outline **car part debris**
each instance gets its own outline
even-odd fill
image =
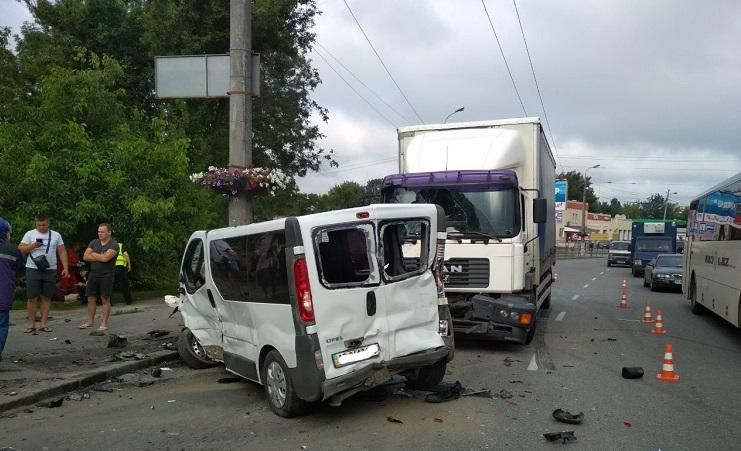
[[[438,418],[436,417],[435,416],[434,421],[438,423],[442,423],[444,422],[442,418]]]
[[[486,390],[481,390],[462,393],[461,396],[474,396],[488,398],[493,398],[493,396],[490,389],[484,389]]]
[[[388,422],[402,424],[404,424],[403,421],[400,420],[390,416],[387,416],[386,418]]]
[[[149,332],[146,334],[153,338],[157,338],[165,336],[170,334],[171,332],[167,330],[153,330]]]
[[[639,379],[643,377],[644,373],[643,368],[639,367],[622,367],[622,377],[626,379]]]
[[[563,444],[565,444],[572,440],[576,440],[576,438],[573,431],[560,431],[562,432],[545,433],[543,434],[547,441],[556,441],[561,440]]]
[[[109,341],[107,347],[110,348],[124,348],[128,346],[128,341],[127,337],[122,335],[110,334],[109,337]]]
[[[461,396],[464,390],[462,384],[457,380],[453,385],[446,389],[442,391],[434,392],[427,395],[424,400],[425,402],[434,403],[439,403],[446,402],[457,399]]]
[[[151,375],[156,378],[157,378],[161,377],[162,373],[162,371],[160,368],[156,368],[151,371]]]
[[[501,389],[500,391],[492,395],[494,397],[502,399],[509,399],[514,397],[512,396],[514,396],[512,392],[504,389]]]
[[[136,352],[126,351],[128,352],[122,352],[118,354],[115,356],[117,360],[141,360],[146,359],[147,355],[142,353]]]
[[[54,399],[40,402],[36,404],[37,407],[56,408],[61,406],[64,400],[64,397]]]
[[[554,410],[552,414],[555,419],[560,422],[570,424],[581,424],[584,418],[584,413],[580,412],[577,414],[572,414],[568,411],[565,411],[561,408]]]
[[[71,401],[82,401],[83,397],[83,395],[78,393],[72,393],[68,395],[68,399]]]
[[[629,428],[633,426],[632,425],[630,422],[623,421],[625,422],[623,422],[625,426]]]

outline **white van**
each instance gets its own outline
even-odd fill
[[[178,344],[180,355],[193,368],[204,368],[222,361],[228,371],[264,385],[267,400],[275,414],[288,417],[299,414],[308,403],[328,400],[331,405],[338,405],[349,396],[385,382],[394,374],[404,374],[410,385],[421,388],[437,385],[445,375],[446,363],[452,359],[454,348],[450,315],[442,284],[442,262],[444,257],[445,223],[443,210],[432,204],[369,205],[370,206],[193,233],[184,252],[180,277],[181,310],[185,325]]]

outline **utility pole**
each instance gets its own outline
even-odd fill
[[[586,240],[587,232],[586,223],[586,219],[588,211],[586,200],[586,192],[588,180],[587,173],[589,169],[594,169],[600,167],[600,163],[585,169],[584,174],[584,180],[582,201],[582,205],[583,209],[582,214],[582,241],[584,249],[586,250]]]
[[[229,59],[230,67],[229,90],[229,167],[231,171],[243,169],[252,165],[252,94],[250,90],[251,84],[251,0],[230,0],[230,42]],[[252,219],[252,205],[243,192],[229,201],[228,226],[236,226],[250,223]]]
[[[668,205],[669,201],[670,191],[670,189],[667,189],[667,194],[665,200],[665,206],[663,215],[663,219],[664,221],[666,220]],[[670,193],[676,195],[678,193],[676,192],[675,192]]]

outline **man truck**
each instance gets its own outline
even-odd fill
[[[447,226],[444,271],[445,292],[453,318],[454,333],[464,337],[490,339],[530,344],[535,334],[538,309],[550,307],[552,268],[555,261],[555,215],[554,194],[555,162],[539,118],[516,119],[404,127],[398,129],[399,153],[399,173],[384,178],[382,192],[383,201],[389,203],[432,203],[440,205],[446,214]]]
[[[660,254],[671,254],[676,252],[677,232],[676,222],[670,220],[666,221],[662,220],[634,220],[632,225],[631,248],[631,257],[632,265],[631,272],[634,277],[643,276],[646,264]]]

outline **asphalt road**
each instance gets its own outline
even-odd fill
[[[741,372],[741,333],[717,317],[693,315],[681,293],[651,293],[624,268],[606,268],[604,259],[560,261],[557,266],[558,278],[550,311],[541,312],[538,335],[530,346],[458,342],[456,357],[449,367],[448,382],[461,381],[467,388],[510,392],[512,399],[468,397],[441,404],[424,403],[421,394],[413,399],[397,395],[390,386],[354,397],[338,408],[319,406],[302,418],[284,419],[271,414],[260,386],[250,383],[219,383],[218,379],[230,377],[222,368],[194,371],[177,363],[155,384],[144,388],[116,385],[112,393],[90,391],[90,399],[64,402],[61,407],[20,410],[0,420],[0,447],[11,446],[21,450],[62,449],[174,449],[332,450],[425,449],[434,450],[567,448],[589,450],[737,450],[741,444],[741,390],[738,383]],[[665,337],[650,334],[651,327],[640,323],[645,298],[664,312]],[[655,375],[660,371],[666,342],[673,345],[675,369],[681,381],[672,384],[656,380]],[[585,420],[580,426],[556,423],[550,413],[557,408],[584,413]],[[545,442],[542,433],[573,429],[577,440],[566,445]],[[622,366],[643,366],[646,375],[640,380],[622,380],[620,373]],[[627,279],[629,310],[618,309],[621,280]]]

